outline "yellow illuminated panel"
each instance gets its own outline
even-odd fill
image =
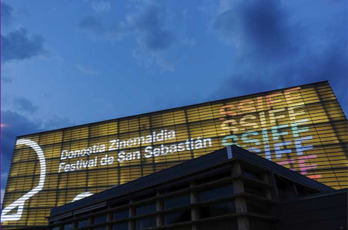
[[[173,166],[184,161],[201,156],[230,145],[237,145],[281,165],[334,188],[339,189],[347,187],[347,146],[348,138],[346,118],[327,81],[313,84],[234,98],[135,116],[19,137],[14,152],[3,205],[2,218],[2,227],[6,229],[47,224],[45,217],[49,216],[51,209],[104,190]]]

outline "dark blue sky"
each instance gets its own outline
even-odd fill
[[[5,187],[15,136],[40,131],[131,115],[202,102],[325,80],[329,81],[347,115],[348,57],[347,36],[348,32],[347,1],[343,0],[219,0],[204,1],[199,0],[146,1],[134,0],[125,1],[103,0],[32,0],[9,0],[1,2],[1,109],[2,125],[1,166],[2,190]]]

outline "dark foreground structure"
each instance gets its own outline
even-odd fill
[[[347,229],[347,190],[335,190],[327,186],[245,150],[235,146],[228,147],[136,180],[116,187],[72,203],[53,209],[49,218],[49,230],[87,229],[92,230],[140,230],[144,229],[219,230],[287,229]]]

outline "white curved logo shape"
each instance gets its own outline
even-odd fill
[[[74,201],[80,200],[89,196],[94,195],[92,193],[88,192],[84,192],[79,194],[70,202],[76,202]]]
[[[40,173],[39,184],[34,188],[30,191],[2,210],[1,218],[1,222],[12,221],[16,221],[20,219],[22,215],[25,202],[33,196],[42,190],[44,185],[46,174],[46,163],[44,154],[40,146],[35,142],[28,139],[21,139],[17,140],[16,145],[27,145],[34,149],[38,156],[40,164]],[[9,213],[14,209],[18,206],[17,213],[13,214],[6,214]]]

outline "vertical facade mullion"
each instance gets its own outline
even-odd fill
[[[185,107],[184,111],[185,115],[186,127],[188,136],[188,140],[191,140],[191,136],[189,127],[190,123],[188,119],[187,110]],[[192,159],[194,158],[194,154],[192,149],[190,150],[191,158]]]

